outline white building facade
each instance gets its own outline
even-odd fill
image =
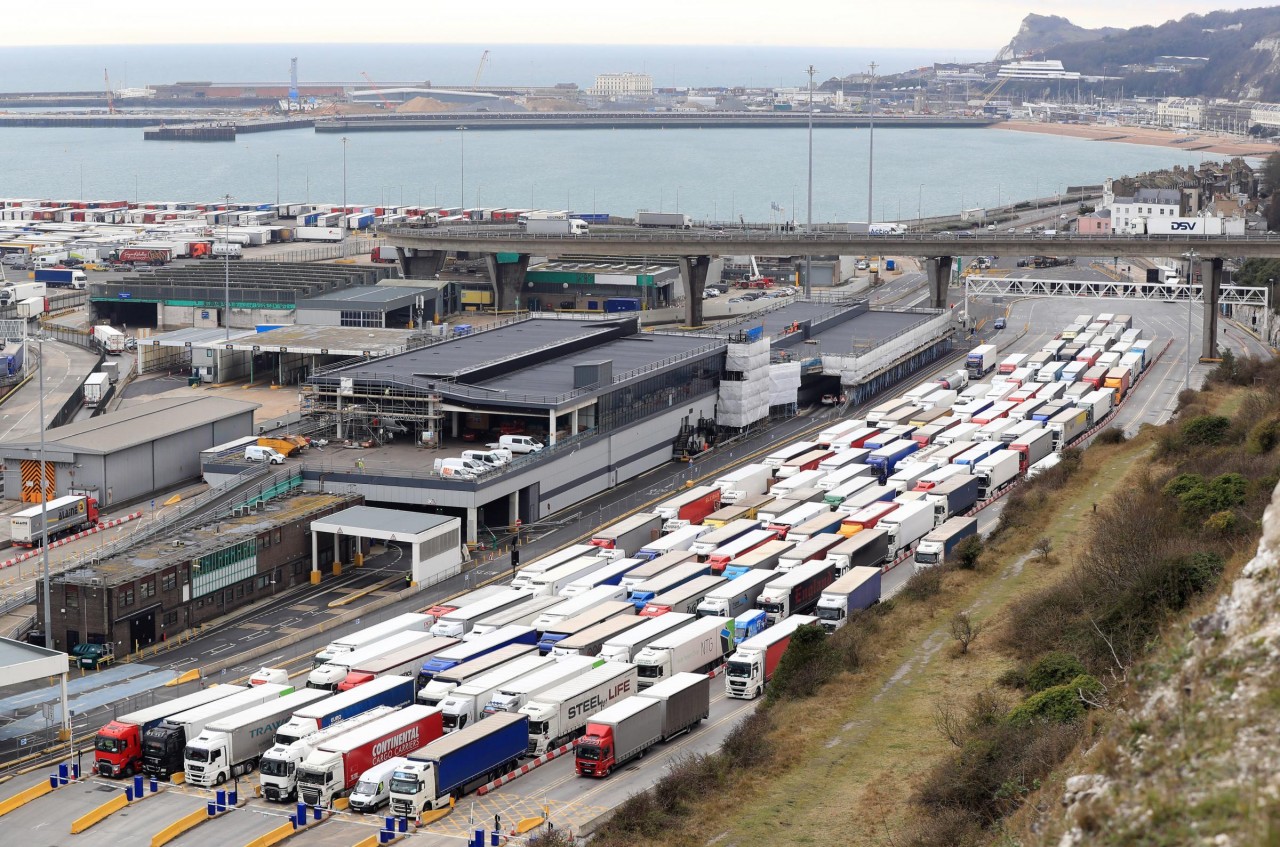
[[[623,96],[632,96],[647,97],[653,95],[653,83],[651,75],[641,73],[626,72],[622,73],[602,74],[595,76],[595,84],[589,93],[598,96],[608,97]]]

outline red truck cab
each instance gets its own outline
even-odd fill
[[[95,739],[95,771],[104,776],[121,777],[129,777],[142,771],[142,734],[139,726],[114,720],[100,729]]]
[[[375,674],[364,672],[350,671],[344,680],[337,686],[339,692],[350,690],[375,678]]]
[[[615,746],[612,726],[596,723],[588,722],[585,733],[578,741],[575,750],[575,769],[578,776],[586,775],[600,777],[608,776],[616,765]]]

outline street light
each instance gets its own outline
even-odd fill
[[[813,99],[815,68],[811,64],[807,70],[809,78],[808,105],[808,170],[807,193],[807,231],[812,233],[813,229]],[[805,255],[805,269],[804,292],[806,299],[811,298],[812,294],[811,271],[811,255]]]
[[[229,236],[231,211],[230,206],[233,197],[227,193],[224,197],[224,298],[224,320],[226,339],[229,343],[230,337],[230,286],[229,282],[230,254],[230,240]]]
[[[1195,263],[1199,253],[1193,250],[1183,255],[1188,259],[1188,272],[1186,282],[1186,291],[1188,303],[1187,322],[1187,344],[1184,388],[1189,389],[1190,385],[1192,350],[1191,344],[1192,332],[1192,307],[1193,301],[1192,288],[1195,272]]]
[[[868,89],[871,106],[869,121],[869,151],[868,174],[868,204],[867,223],[870,224],[874,221],[873,212],[874,136],[874,121],[876,106],[876,101],[874,95],[874,86],[875,72],[877,65],[873,61],[870,65],[870,81]]]
[[[275,153],[276,173],[276,197],[277,215],[279,214],[280,196],[280,153]]]
[[[347,256],[347,233],[348,221],[347,198],[347,148],[349,139],[344,136],[340,139],[343,145],[343,168],[342,213],[341,236],[341,255],[344,260]]]
[[[459,131],[460,145],[460,187],[461,207],[466,208],[465,195],[465,136],[466,126],[459,126],[455,128]]]
[[[38,375],[39,413],[39,492],[41,507],[42,539],[42,563],[44,583],[43,596],[44,631],[44,647],[53,649],[49,550],[48,517],[47,505],[48,499],[45,457],[45,433],[46,423],[44,405],[43,350],[44,337],[38,336],[27,340],[38,344],[40,353]],[[64,713],[64,724],[67,718]]]

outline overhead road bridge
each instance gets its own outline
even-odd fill
[[[567,112],[455,112],[382,114],[315,121],[316,133],[346,133],[355,131],[452,130],[463,128],[470,130],[586,129],[763,128],[806,127],[810,119],[809,111],[798,110],[785,112],[711,111],[707,112],[597,111]],[[994,119],[932,116],[879,116],[874,117],[877,128],[985,128],[998,122]],[[867,114],[843,112],[812,112],[812,122],[815,127],[859,128],[869,126],[871,119]]]
[[[530,256],[616,256],[673,257],[679,260],[686,292],[686,324],[702,326],[702,295],[711,258],[722,255],[826,256],[845,255],[924,256],[930,283],[930,307],[945,308],[954,257],[965,255],[1022,255],[1045,254],[1079,257],[1181,257],[1201,261],[1201,273],[1210,291],[1208,307],[1216,310],[1224,257],[1280,258],[1280,236],[1268,234],[1229,236],[1167,235],[1046,235],[995,232],[870,234],[836,231],[831,227],[810,232],[787,232],[759,224],[723,229],[699,227],[685,230],[597,227],[590,234],[577,236],[533,234],[508,226],[422,227],[399,225],[379,227],[379,231],[397,250],[405,277],[426,279],[440,272],[449,251],[484,255],[496,290],[498,310],[512,310],[523,287]]]

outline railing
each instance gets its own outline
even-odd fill
[[[261,260],[273,263],[284,263],[318,261],[344,257],[353,258],[370,251],[381,242],[374,238],[355,238],[347,241],[344,248],[344,244],[325,244],[281,252]]]

